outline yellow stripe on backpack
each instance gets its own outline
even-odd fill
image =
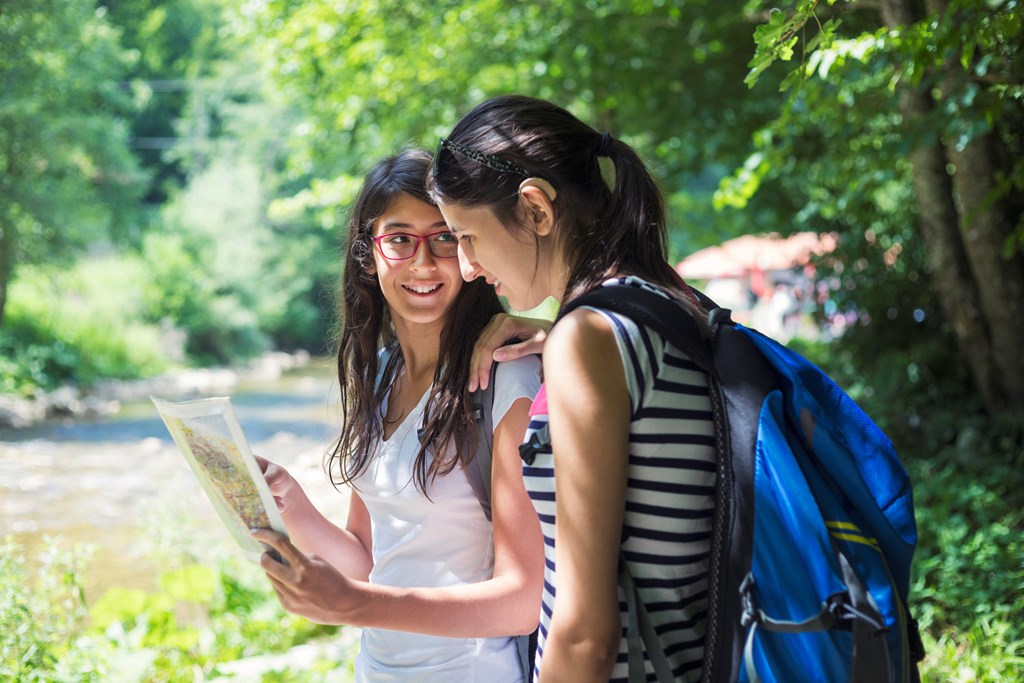
[[[831,529],[830,533],[834,538],[867,545],[879,549],[879,545],[876,539],[864,536],[856,525],[848,522],[834,521],[826,521],[826,526]]]

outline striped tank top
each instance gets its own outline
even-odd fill
[[[683,353],[652,330],[618,314],[596,309],[612,324],[625,373],[632,409],[628,458],[628,476],[621,550],[678,681],[700,680],[706,619],[709,557],[716,474],[713,422],[706,375]],[[547,434],[546,400],[543,386],[532,411],[526,440],[536,437],[542,445],[532,464],[523,466],[524,482],[540,520],[545,544],[545,576],[535,675],[543,665],[543,650],[552,615],[557,610],[556,593],[558,572],[555,563],[555,475],[553,457]],[[627,616],[623,591],[618,591],[623,636],[610,681],[628,682]],[[627,286],[661,290],[637,277],[609,279],[603,286]],[[655,677],[645,651],[645,666],[650,681]]]

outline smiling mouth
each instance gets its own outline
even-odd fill
[[[421,294],[429,294],[437,290],[441,287],[441,284],[435,283],[436,284],[413,285],[403,285],[403,288],[414,293]]]

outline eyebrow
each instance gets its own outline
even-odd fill
[[[384,224],[382,228],[390,229],[397,228],[413,228],[413,225],[408,223],[395,221],[391,221]],[[446,222],[442,220],[429,226],[431,228],[449,228]]]

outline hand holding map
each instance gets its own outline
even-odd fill
[[[221,397],[173,403],[150,396],[162,419],[218,514],[247,557],[256,563],[267,550],[280,562],[278,552],[250,537],[250,529],[268,528],[286,535],[284,524],[270,491],[247,443],[229,398]]]

